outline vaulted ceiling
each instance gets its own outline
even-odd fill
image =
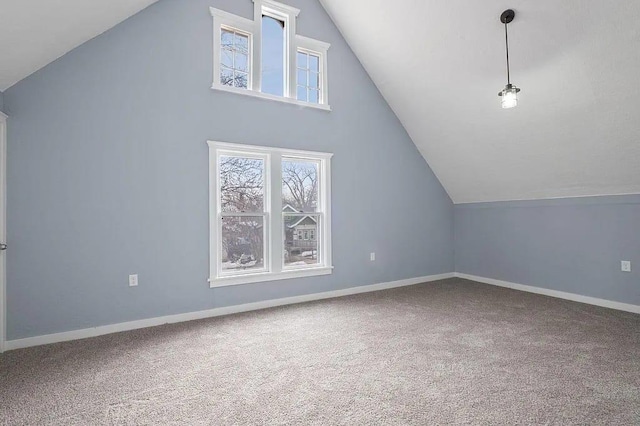
[[[640,193],[640,2],[629,0],[606,2],[599,0],[484,0],[320,0],[347,40],[455,203],[615,194]],[[0,91],[4,89],[157,0],[0,0]],[[502,111],[497,94],[505,85],[504,29],[497,19],[506,8],[515,8],[517,15],[510,28],[512,82],[522,88],[519,107]]]
[[[90,39],[111,28],[120,22],[158,0],[0,0],[0,91],[3,91],[17,82]]]
[[[351,46],[452,198],[455,203],[613,194],[640,193],[640,10],[640,2],[633,0],[607,2],[599,0],[445,0],[321,0]],[[517,14],[509,29],[512,82],[522,88],[519,107],[502,111],[497,94],[506,84],[504,29],[498,18],[502,10],[513,8]]]

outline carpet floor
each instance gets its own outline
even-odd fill
[[[456,279],[426,284],[104,336],[95,338],[13,351],[0,355],[0,424],[9,425],[165,425],[293,424],[297,425],[428,424],[640,424],[640,316]]]

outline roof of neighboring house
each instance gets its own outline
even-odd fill
[[[317,220],[312,216],[306,215],[299,219],[296,223],[287,226],[290,228],[295,228],[295,227],[300,225],[308,219],[312,219],[310,220],[314,223],[312,224],[317,224]]]
[[[290,216],[285,219],[285,225],[290,229],[300,225],[307,219],[312,219],[313,223],[317,223],[317,220],[312,216],[308,215],[304,215],[297,220],[298,216]],[[283,212],[294,213],[305,213],[305,212],[298,210],[289,204],[286,204],[282,210]]]

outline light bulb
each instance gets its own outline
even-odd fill
[[[519,89],[511,85],[507,85],[501,93],[502,101],[501,100],[502,108],[504,109],[516,107],[518,102],[517,93]]]

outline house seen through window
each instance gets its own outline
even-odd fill
[[[309,236],[315,234],[320,224],[320,217],[318,211],[319,163],[315,161],[292,159],[284,157],[282,161],[282,191],[283,213],[285,236],[285,266],[300,266],[318,264],[318,241]]]

